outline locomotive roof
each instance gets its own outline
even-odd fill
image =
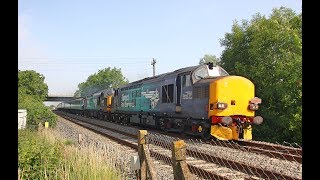
[[[100,90],[90,95],[97,96],[95,95],[100,95],[102,92],[106,98],[107,95],[109,95],[113,93],[113,89],[102,89],[104,90]]]
[[[191,72],[201,66],[207,66],[207,64],[200,64],[202,65],[191,66],[183,68],[177,69],[177,70],[161,74],[156,76],[144,78],[127,84],[117,88],[120,88],[118,89],[125,88],[131,86],[136,86],[136,85],[140,86],[140,84],[148,82],[151,82],[159,80],[167,76],[173,76],[186,72]],[[105,97],[108,95],[113,94],[114,90],[115,89],[103,89],[89,95],[87,96],[98,95],[103,92]],[[86,97],[77,97],[77,98],[67,101],[63,102],[66,103],[76,100],[80,100]],[[204,79],[200,81],[203,82],[207,81]]]
[[[204,66],[202,65],[199,65],[195,66],[191,66],[183,68],[181,68],[171,72],[161,74],[156,76],[144,78],[145,79],[138,80],[127,84],[121,87],[119,88],[121,88],[133,85],[134,84],[138,84],[144,82],[148,82],[164,78],[165,77],[170,75],[174,75],[186,72],[190,72],[201,66]]]

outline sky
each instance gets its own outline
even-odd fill
[[[302,0],[245,0],[239,1],[223,0],[160,0],[156,1],[146,0],[59,0],[52,1],[46,0],[18,0],[18,70],[34,70],[44,76],[49,89],[49,95],[72,96],[78,88],[78,84],[86,81],[89,76],[107,67],[121,69],[123,76],[131,82],[153,75],[152,58],[156,59],[155,70],[156,75],[172,71],[189,66],[198,65],[199,61],[205,54],[214,55],[219,58],[224,48],[219,41],[224,38],[226,33],[230,33],[234,21],[250,20],[258,13],[267,17],[272,13],[272,9],[283,6],[292,9],[298,14],[302,12]]]

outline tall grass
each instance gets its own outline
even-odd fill
[[[116,179],[120,179],[119,173],[107,166],[106,167],[108,157],[105,157],[102,152],[95,151],[95,149],[90,147],[86,148],[80,150],[72,146],[69,146],[64,149],[65,162],[61,166],[65,173],[63,174],[65,179],[102,179],[106,180],[109,179],[111,180]]]
[[[97,150],[92,146],[86,147],[79,149],[76,147],[68,140],[57,139],[49,129],[40,132],[36,132],[28,130],[19,130],[18,135],[18,152],[19,156],[18,165],[18,175],[19,179],[49,179],[78,180],[82,179],[85,180],[89,179],[98,180],[108,180],[121,179],[121,174],[107,165],[108,157],[102,152]]]

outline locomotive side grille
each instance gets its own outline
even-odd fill
[[[209,96],[209,86],[205,86],[204,88],[203,86],[204,92],[204,98],[210,97]]]
[[[196,98],[208,98],[209,96],[209,86],[202,86],[200,87],[193,87],[193,97]]]
[[[199,98],[199,92],[197,91],[199,91],[201,87],[193,87],[193,98]]]

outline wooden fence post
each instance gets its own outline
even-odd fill
[[[186,145],[184,141],[182,140],[177,140],[179,141],[174,141],[172,144],[172,163],[174,176],[174,180],[191,180],[191,175],[186,162]]]
[[[150,179],[155,180],[156,180],[156,174],[154,169],[154,165],[150,157],[150,153],[146,146],[146,139],[147,131],[145,130],[139,130],[138,137],[138,153],[140,161],[140,166],[139,175],[138,179],[145,180],[147,179],[149,173],[150,177]]]
[[[38,131],[42,131],[44,127],[43,126],[41,122],[39,122],[38,127]]]
[[[145,130],[139,130],[138,137],[138,153],[140,161],[140,166],[139,175],[141,180],[145,180],[147,177],[147,169],[146,160],[143,154],[143,148],[144,150],[143,145],[146,143],[145,138],[146,134],[147,136],[147,131]]]
[[[81,147],[83,143],[83,139],[82,134],[78,134],[78,143],[80,147]]]

